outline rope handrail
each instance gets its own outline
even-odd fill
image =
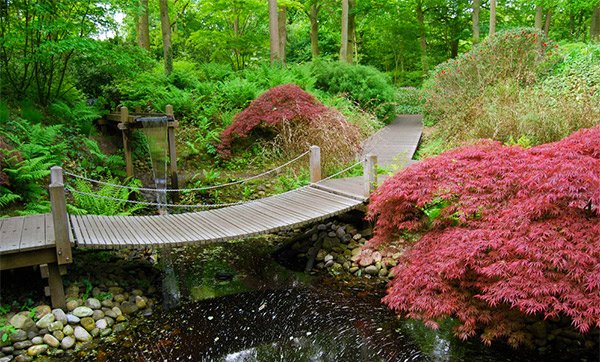
[[[366,159],[364,158],[362,159],[361,159],[357,162],[346,168],[338,172],[327,177],[316,182],[315,181],[316,184],[329,180],[354,168],[359,165],[363,164],[363,163]]]
[[[248,181],[259,178],[279,170],[300,159],[310,153],[310,150],[303,153],[291,160],[272,169],[259,174],[251,176],[245,179],[217,185],[196,188],[174,189],[163,189],[151,188],[135,187],[110,183],[93,179],[66,171],[63,174],[86,181],[101,185],[124,189],[141,191],[152,192],[175,192],[198,191],[211,190],[248,182]]]
[[[97,198],[105,199],[113,201],[144,205],[149,206],[159,206],[173,208],[207,208],[205,209],[219,208],[244,204],[259,201],[260,199],[249,200],[245,201],[240,201],[232,203],[210,204],[176,204],[162,203],[142,201],[131,200],[95,194],[72,189],[72,188],[66,186],[64,190],[73,194],[78,194],[92,197]],[[309,187],[307,186],[303,186],[296,189],[290,190],[274,196],[282,195],[299,190]]]

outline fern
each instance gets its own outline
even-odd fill
[[[125,216],[130,215],[144,208],[144,205],[136,204],[130,204],[125,201],[118,201],[81,194],[73,193],[73,204],[68,204],[68,209],[70,213],[80,215],[84,214]],[[74,181],[74,188],[78,191],[97,195],[101,197],[107,197],[128,200],[131,194],[139,194],[138,190],[133,190],[106,185],[94,190],[91,183],[78,179]],[[126,185],[132,187],[141,187],[141,181],[133,179]],[[108,183],[117,183],[118,180],[111,178],[104,180]]]
[[[63,102],[56,102],[51,105],[50,108],[51,113],[58,118],[63,120],[64,123],[76,128],[85,135],[89,135],[93,126],[93,121],[101,117],[100,116],[99,112],[95,109],[89,106],[84,102],[77,103],[72,107]]]
[[[14,193],[5,187],[0,187],[0,207],[4,208],[5,207],[12,203],[21,199],[19,195]]]
[[[86,170],[92,170],[92,176],[97,177],[105,177],[118,176],[122,177],[126,176],[124,171],[125,167],[125,160],[119,155],[107,155],[101,150],[97,142],[91,139],[82,139],[83,144],[87,147],[87,149],[90,154],[91,158],[84,158],[81,163],[81,167]]]

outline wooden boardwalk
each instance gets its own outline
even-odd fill
[[[382,167],[392,172],[402,169],[417,161],[412,160],[422,136],[422,115],[400,115],[393,122],[376,133],[364,142],[362,149],[361,158],[369,154],[377,155],[377,160],[378,166]],[[364,182],[362,176],[357,177],[341,178],[324,181],[322,185],[331,189],[342,190],[349,194],[362,195],[364,188]],[[386,175],[378,175],[378,184],[380,185],[388,176]]]

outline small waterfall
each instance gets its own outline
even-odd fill
[[[153,177],[157,191],[156,194],[156,202],[161,205],[158,206],[160,214],[167,214],[167,197],[166,193],[167,185],[168,151],[168,134],[167,130],[168,122],[168,117],[144,117],[137,120],[142,126],[141,130],[145,136],[148,146],[152,167]],[[181,298],[181,294],[178,285],[178,280],[173,267],[170,247],[165,247],[159,252],[163,268],[163,281],[162,285],[163,293],[163,302],[166,309],[169,309],[178,305]]]
[[[152,166],[153,177],[156,189],[159,190],[156,194],[156,202],[160,204],[159,210],[166,211],[164,206],[167,202],[166,197],[167,179],[168,155],[168,136],[167,129],[168,117],[146,117],[136,120],[143,125],[141,130],[144,135],[147,142]]]

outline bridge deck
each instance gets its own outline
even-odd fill
[[[274,232],[289,227],[297,227],[328,218],[355,208],[364,203],[365,199],[349,197],[311,187],[307,187],[290,192],[226,208],[199,212],[158,216],[116,216],[70,215],[72,239],[79,247],[109,249],[131,247],[171,245],[182,245],[192,243],[218,242]],[[54,248],[54,232],[51,214],[9,218],[0,220],[0,255],[50,248]]]

